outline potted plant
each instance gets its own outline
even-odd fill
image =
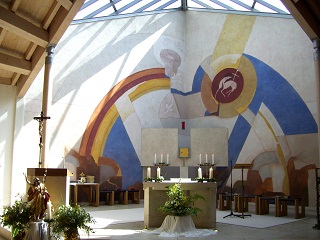
[[[197,211],[201,211],[201,209],[194,206],[194,203],[199,200],[204,200],[204,197],[198,194],[186,196],[183,191],[181,187],[181,183],[176,183],[175,185],[165,187],[169,189],[166,194],[167,194],[168,198],[164,205],[159,207],[158,210],[163,211],[161,212],[168,215],[177,216],[185,216],[192,215],[190,216],[197,215]]]
[[[90,232],[94,232],[92,228],[88,225],[91,223],[95,223],[96,222],[86,210],[79,205],[71,206],[61,205],[58,209],[54,214],[52,219],[50,221],[50,226],[52,233],[56,238],[60,238],[60,234],[63,233],[64,235],[64,239],[68,240],[79,239],[79,235],[78,230],[81,229],[85,231],[89,237]]]
[[[3,213],[0,217],[0,224],[3,226],[11,227],[11,231],[12,239],[20,240],[24,239],[27,230],[29,229],[30,223],[33,218],[33,208],[31,204],[27,202],[22,201],[22,199],[18,200],[16,200],[12,206],[5,207],[3,211]]]

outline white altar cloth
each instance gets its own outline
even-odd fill
[[[48,240],[47,229],[47,225],[45,222],[41,221],[42,222],[32,222],[30,225],[30,226],[29,230],[26,235],[25,240]]]
[[[168,216],[170,215],[166,216],[160,228],[156,229],[155,230],[146,232],[147,233],[156,234],[160,236],[161,237],[169,237],[167,238],[174,237],[203,237],[215,234],[217,233],[217,231],[209,229],[196,229],[193,221],[191,216]]]

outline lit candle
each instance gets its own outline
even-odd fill
[[[214,162],[214,154],[212,154],[212,164],[216,164]]]
[[[154,163],[155,164],[156,164],[157,158],[157,154],[155,154]]]
[[[147,178],[151,178],[151,168],[149,166],[147,169]]]
[[[169,154],[167,154],[167,164],[169,164]]]
[[[199,164],[201,164],[201,154],[199,154]]]
[[[159,166],[157,169],[157,178],[160,178],[161,174],[161,170]]]
[[[163,163],[163,154],[161,154],[161,163]]]
[[[213,177],[213,170],[212,166],[209,170],[209,179],[212,179]]]
[[[199,166],[198,171],[198,178],[202,178],[202,170]]]
[[[206,153],[206,163],[208,163],[208,155]]]

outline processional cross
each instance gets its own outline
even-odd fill
[[[39,154],[39,168],[41,168],[42,162],[42,153],[43,143],[42,139],[43,133],[43,124],[45,120],[46,122],[46,120],[51,118],[47,116],[46,115],[45,117],[43,111],[41,111],[40,117],[34,117],[34,121],[35,120],[39,122],[39,137],[40,135],[39,146],[40,149]]]

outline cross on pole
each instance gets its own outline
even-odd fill
[[[39,155],[39,168],[41,168],[42,162],[42,149],[43,145],[42,141],[43,129],[43,124],[45,120],[46,122],[46,120],[51,118],[47,116],[46,115],[45,117],[43,111],[41,111],[40,117],[34,117],[33,119],[39,122],[39,137],[40,135],[39,146],[40,150]]]

